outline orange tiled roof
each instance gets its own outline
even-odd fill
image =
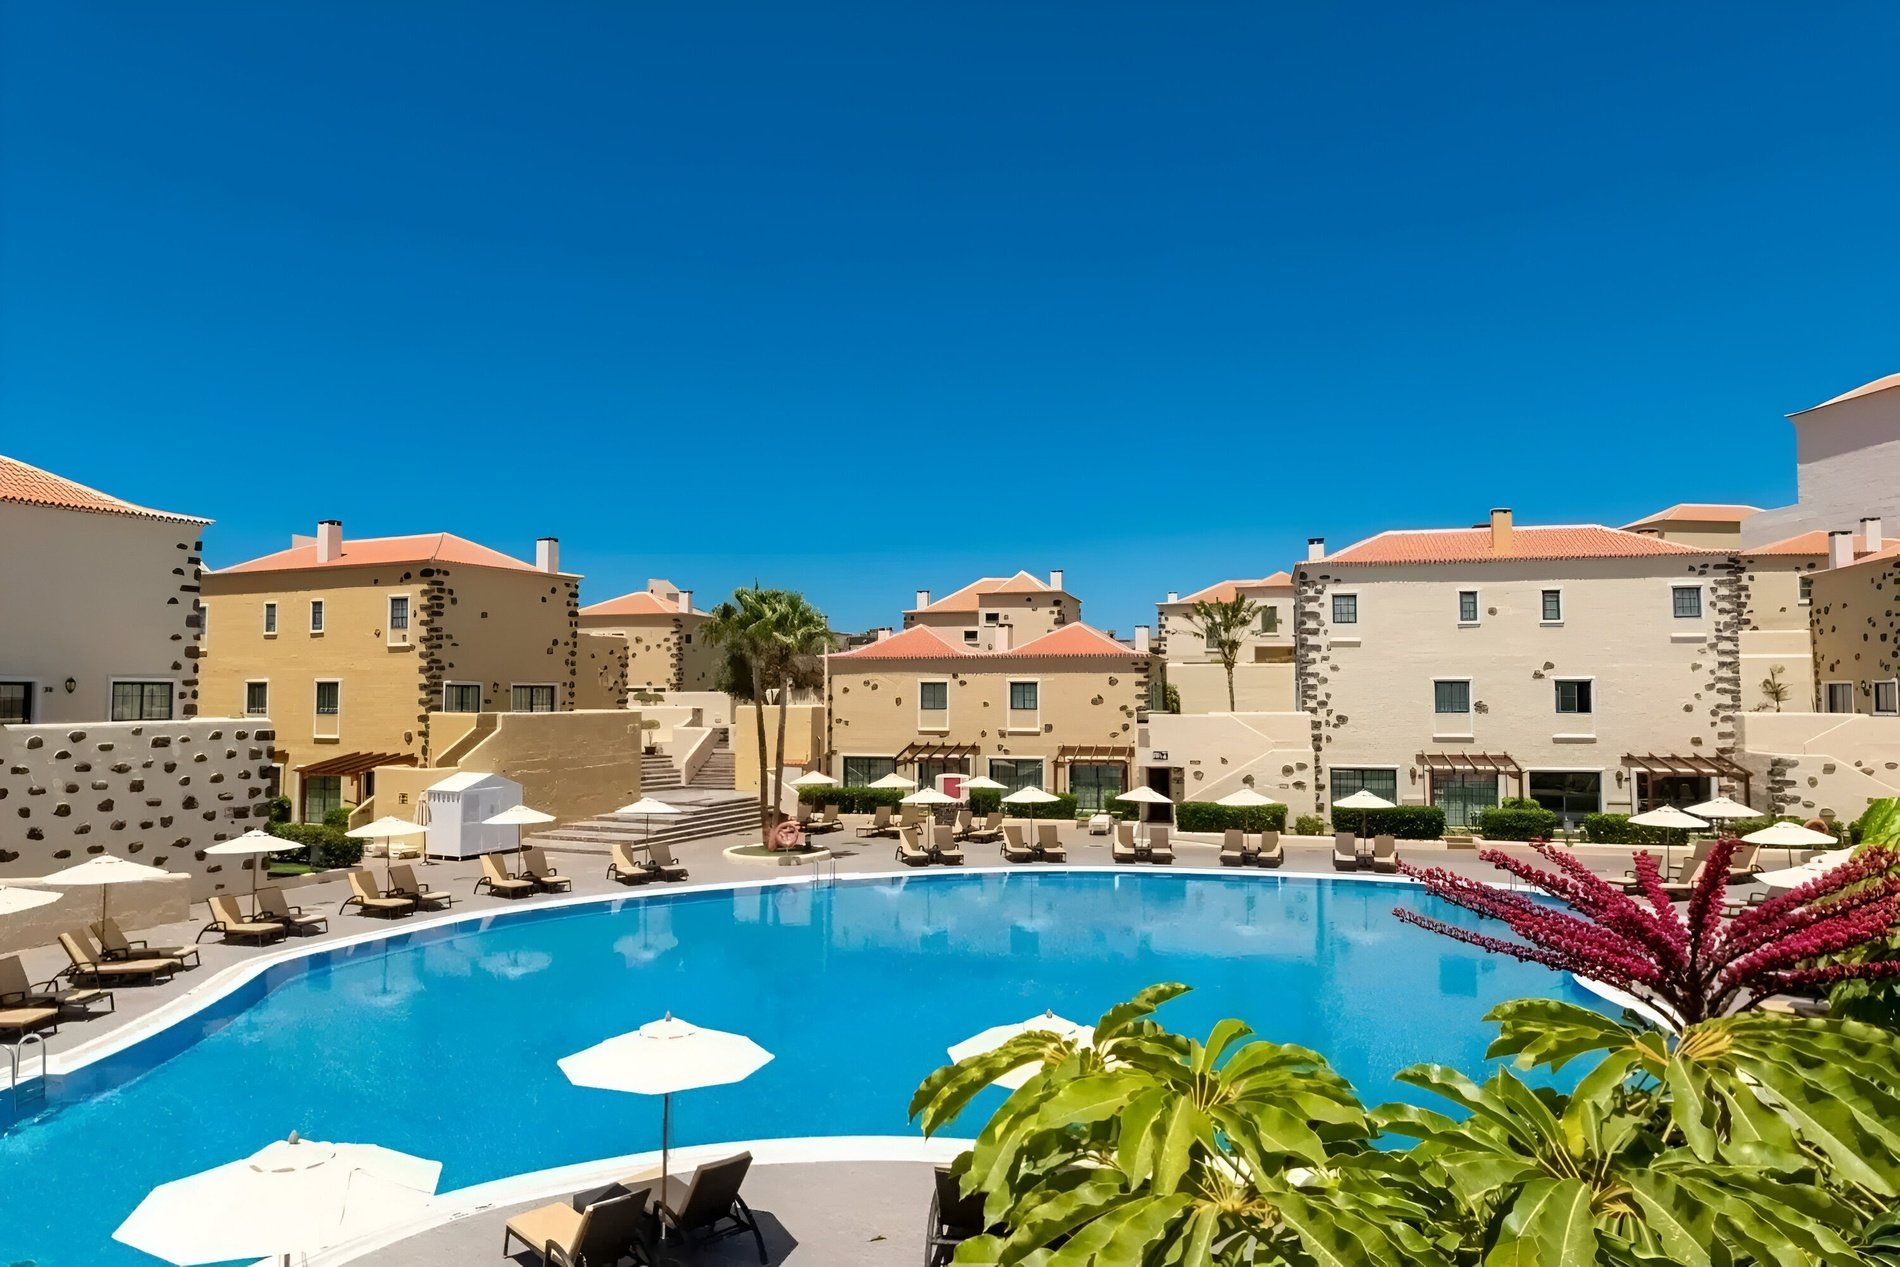
[[[1749,556],[1774,556],[1825,557],[1828,553],[1828,531],[1814,530],[1745,550],[1743,554]],[[1888,557],[1900,550],[1900,541],[1889,541],[1880,550],[1869,552],[1864,547],[1865,537],[1857,532],[1851,536],[1855,562]]]
[[[989,594],[1004,594],[1054,592],[1047,584],[1025,571],[1020,571],[1011,577],[1003,578],[991,577],[981,578],[922,608],[908,610],[930,612],[962,612],[979,610],[981,596]]]
[[[973,653],[951,643],[928,626],[913,626],[886,638],[846,651],[832,654],[834,659],[908,659],[948,657],[959,657]]]
[[[1680,555],[1705,555],[1712,552],[1600,525],[1514,527],[1509,553],[1494,554],[1489,526],[1465,529],[1397,530],[1380,533],[1325,558],[1320,565],[1477,563],[1505,559],[1530,560],[1569,560]]]
[[[605,617],[667,615],[681,615],[677,603],[667,603],[648,591],[641,590],[580,608],[580,615]],[[697,615],[707,614],[696,609],[690,614]]]
[[[1855,398],[1879,393],[1900,386],[1900,372],[1879,378],[1803,410],[1796,411],[1791,417]]]
[[[1073,622],[1009,651],[988,651],[955,644],[928,626],[913,626],[888,638],[833,655],[832,659],[874,660],[878,659],[907,660],[929,659],[992,660],[1031,658],[1133,657],[1138,653],[1090,626]]]
[[[213,575],[298,571],[326,568],[381,565],[446,563],[536,573],[533,565],[447,532],[382,538],[343,539],[340,557],[327,563],[318,561],[315,543],[305,544],[217,570]]]
[[[1178,604],[1187,605],[1199,602],[1230,602],[1244,589],[1291,588],[1293,584],[1292,576],[1284,571],[1279,571],[1257,579],[1233,579],[1222,581],[1176,600]]]
[[[1760,508],[1741,504],[1697,503],[1680,503],[1664,509],[1625,526],[1625,531],[1657,524],[1671,522],[1739,523],[1744,519],[1759,512]]]
[[[12,458],[0,454],[0,501],[30,505],[204,525],[212,522],[207,519],[168,512],[140,506]]]

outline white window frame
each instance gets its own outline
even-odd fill
[[[1359,606],[1360,593],[1354,589],[1353,591],[1337,591],[1330,593],[1327,613],[1329,626],[1349,625],[1356,630],[1360,624],[1361,612]],[[1349,598],[1353,600],[1353,618],[1348,621],[1338,621],[1337,616],[1337,606],[1335,601],[1340,598]]]
[[[1812,606],[1812,595],[1813,575],[1811,573],[1797,575],[1797,606]]]
[[[171,708],[168,718],[144,718],[124,719],[131,722],[166,720],[177,720],[182,689],[176,679],[146,675],[126,675],[108,677],[106,697],[106,717],[111,719],[113,703],[117,685],[124,684],[153,685],[162,684],[171,687]]]
[[[1706,586],[1700,583],[1671,581],[1669,585],[1669,599],[1671,620],[1701,620],[1707,616],[1707,601]],[[1694,590],[1697,594],[1697,614],[1693,616],[1686,616],[1678,614],[1675,609],[1675,601],[1677,592],[1682,590]]]
[[[1394,777],[1394,803],[1403,803],[1399,798],[1403,796],[1403,782],[1400,776],[1400,767],[1374,763],[1332,766],[1327,766],[1327,795],[1329,799],[1326,808],[1330,812],[1330,805],[1335,795],[1335,771],[1346,769],[1358,771],[1391,771]]]
[[[332,677],[313,678],[311,699],[312,709],[312,738],[319,740],[336,740],[340,738],[344,704],[342,687],[343,679]],[[321,686],[332,683],[336,688],[337,707],[335,713],[323,713],[319,711],[318,696]],[[326,733],[324,718],[330,719]]]
[[[1473,715],[1474,702],[1472,689],[1473,681],[1470,677],[1436,677],[1432,678],[1433,694],[1433,713],[1435,717],[1469,717]],[[1437,707],[1437,689],[1440,685],[1460,683],[1466,686],[1466,709],[1459,711],[1440,711]]]
[[[327,631],[327,604],[324,598],[309,599],[309,633],[316,636],[322,636]]]
[[[1460,588],[1457,592],[1458,611],[1456,625],[1460,628],[1478,628],[1483,622],[1483,604],[1481,587],[1472,588]],[[1474,598],[1474,617],[1467,621],[1463,615],[1463,597],[1468,594]]]
[[[1042,689],[1043,685],[1041,677],[1015,677],[1005,679],[1004,708],[1004,728],[1007,733],[1027,734],[1031,733],[1040,734],[1042,730],[1041,711]],[[1016,684],[1031,684],[1035,685],[1037,705],[1034,725],[1027,727],[1010,725],[1011,714],[1027,710],[1017,710],[1010,707],[1012,686]]]
[[[405,590],[386,593],[384,630],[387,646],[410,646],[413,641],[410,632],[415,626],[416,606],[413,594]],[[405,625],[399,636],[397,630],[393,627],[394,601],[399,598],[405,601]]]
[[[209,605],[200,600],[197,605],[198,625],[198,634],[200,642],[208,642],[209,610]]]
[[[918,717],[917,728],[920,732],[945,733],[950,729],[949,689],[950,681],[946,678],[920,678],[917,682],[918,689],[917,708]],[[922,688],[927,685],[941,685],[944,691],[944,708],[940,710],[926,710],[922,703]]]
[[[1047,791],[1049,779],[1052,773],[1048,759],[1040,756],[1025,757],[1005,756],[986,757],[985,775],[994,778],[995,763],[1007,762],[1014,766],[1034,761],[1039,766],[1039,773],[1035,786]]]
[[[261,604],[260,615],[260,627],[263,638],[275,639],[281,627],[279,616],[279,604],[275,601],[266,601]]]
[[[1567,611],[1567,600],[1563,587],[1540,586],[1538,590],[1538,610],[1540,627],[1558,627],[1564,624]],[[1557,595],[1558,614],[1555,619],[1545,617],[1545,598],[1551,594]]]
[[[868,784],[849,785],[844,782],[846,775],[846,762],[853,760],[890,761],[894,774],[900,766],[890,754],[856,752],[858,753],[837,753],[836,776],[839,780],[840,786],[868,786]]]
[[[1873,715],[1890,716],[1900,715],[1900,677],[1873,681],[1870,690]],[[1884,709],[1880,705],[1881,687],[1891,688],[1893,692],[1893,705]]]
[[[247,679],[243,684],[245,692],[243,702],[242,715],[248,717],[268,717],[270,710],[270,679]],[[265,694],[265,706],[262,712],[252,712],[249,706],[249,695],[251,686],[263,686]]]
[[[445,714],[454,715],[471,715],[485,711],[480,682],[453,680],[445,680],[442,684],[441,694],[438,701],[439,710]],[[466,688],[471,687],[475,688],[478,708],[471,713],[465,710],[451,710],[447,708],[447,691],[451,688]]]
[[[1596,689],[1596,678],[1592,675],[1565,675],[1551,678],[1553,693],[1553,713],[1560,717],[1595,717]],[[1588,683],[1590,690],[1591,709],[1587,712],[1573,711],[1561,711],[1557,706],[1557,686],[1563,682],[1580,683]]]
[[[1856,693],[1853,681],[1839,680],[1827,680],[1822,683],[1821,700],[1822,712],[1837,715],[1849,715],[1856,712]],[[1845,710],[1837,710],[1829,707],[1832,689],[1838,687],[1846,689],[1849,707]]]
[[[518,689],[547,689],[551,694],[553,707],[546,711],[550,713],[559,712],[559,696],[557,684],[550,682],[517,682],[510,684],[509,712],[537,713],[542,710],[518,710],[514,708],[514,691]]]

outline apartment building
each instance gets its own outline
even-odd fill
[[[1734,551],[1742,546],[1742,523],[1759,512],[1759,508],[1740,504],[1714,503],[1678,503],[1624,526],[1623,531],[1654,536],[1663,540],[1700,549]]]
[[[496,712],[556,712],[577,707],[578,576],[559,571],[557,540],[542,538],[530,563],[448,533],[348,540],[335,520],[320,523],[314,537],[293,537],[291,548],[206,574],[203,690],[208,708],[239,716],[272,718],[285,790],[305,821],[372,795],[377,766],[446,764],[452,749]]]
[[[1529,796],[1573,822],[1598,810],[1633,811],[1703,799],[1721,789],[1746,796],[1748,773],[1733,760],[1736,713],[1741,701],[1740,636],[1748,595],[1741,557],[1600,525],[1519,527],[1505,508],[1474,528],[1384,532],[1329,556],[1317,539],[1296,574],[1298,704],[1310,717],[1318,802],[1327,805],[1363,788],[1399,803],[1439,804],[1456,827],[1507,796]]]
[[[1827,535],[1828,565],[1811,574],[1810,626],[1813,651],[1813,693],[1797,705],[1818,713],[1900,717],[1900,605],[1900,542],[1888,543],[1863,533],[1842,530]]]
[[[1742,521],[1742,544],[1747,550],[1801,533],[1845,529],[1865,515],[1896,521],[1900,513],[1900,374],[1886,375],[1811,407],[1787,415],[1795,431],[1797,501],[1792,505],[1764,510]]]
[[[1209,649],[1193,610],[1200,602],[1231,602],[1238,596],[1254,601],[1260,613],[1246,632],[1235,669],[1233,712],[1285,712],[1294,710],[1294,586],[1291,574],[1281,571],[1262,578],[1225,580],[1185,596],[1173,591],[1157,607],[1155,654],[1162,664],[1160,675],[1176,696],[1181,714],[1230,712],[1226,670],[1217,652]]]
[[[1081,601],[1064,589],[1064,572],[1054,569],[1046,582],[1022,570],[1010,577],[983,577],[941,598],[933,599],[930,590],[917,590],[914,607],[904,613],[903,627],[926,627],[951,637],[972,648],[984,642],[985,631],[1000,625],[1010,625],[1014,644],[1020,646],[1035,638],[1080,620]]]
[[[625,685],[633,692],[711,691],[716,687],[721,653],[704,638],[703,627],[710,614],[693,607],[693,591],[680,589],[668,580],[648,579],[647,588],[580,608],[579,621],[582,633],[626,640]]]

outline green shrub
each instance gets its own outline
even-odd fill
[[[1308,814],[1299,816],[1295,819],[1294,834],[1305,836],[1323,836],[1328,834],[1326,821],[1322,816]]]
[[[282,823],[290,821],[292,809],[292,803],[288,797],[280,795],[270,799],[267,803],[267,821],[271,823]]]
[[[1389,835],[1406,840],[1430,840],[1442,838],[1445,830],[1445,812],[1437,806],[1400,806],[1388,809],[1341,811],[1335,807],[1331,819],[1339,831],[1350,830],[1367,835]]]
[[[1478,833],[1488,840],[1521,841],[1552,838],[1560,826],[1560,815],[1522,798],[1513,798],[1500,806],[1484,810],[1477,816]]]
[[[313,855],[317,865],[334,868],[352,866],[360,862],[363,854],[363,841],[347,837],[341,828],[327,824],[273,823],[268,826],[271,834],[295,843],[303,852],[304,858]]]
[[[1176,809],[1176,826],[1182,832],[1221,832],[1227,829],[1237,829],[1247,832],[1284,831],[1289,807],[1282,805],[1243,807],[1229,807],[1207,802],[1182,802]]]
[[[354,810],[354,806],[344,805],[326,812],[322,821],[323,826],[344,830],[349,829],[349,819]]]
[[[1049,803],[1001,805],[1001,798],[1008,793],[998,789],[979,789],[969,792],[970,808],[974,814],[987,814],[1002,811],[1010,816],[1019,818],[1073,820],[1077,813],[1077,796],[1067,793],[1054,793],[1057,799]],[[1125,816],[1126,810],[1112,809],[1106,812]]]
[[[363,840],[340,836],[323,842],[319,845],[317,859],[319,865],[328,868],[353,867],[362,861],[364,850]]]
[[[799,788],[799,801],[818,807],[836,804],[843,813],[873,813],[878,806],[896,806],[906,792],[898,789],[832,786]]]
[[[1585,815],[1581,821],[1584,838],[1591,843],[1673,847],[1685,845],[1689,834],[1681,829],[1649,827],[1630,823],[1628,814],[1614,813],[1595,813]]]

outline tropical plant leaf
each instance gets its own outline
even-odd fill
[[[1497,1241],[1485,1256],[1484,1267],[1593,1267],[1598,1263],[1597,1234],[1591,1214],[1591,1190],[1578,1179],[1539,1179],[1524,1183],[1505,1215]]]

